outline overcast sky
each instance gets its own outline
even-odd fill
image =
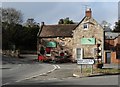
[[[118,2],[2,2],[2,7],[4,8],[11,7],[9,8],[14,8],[21,11],[23,13],[24,21],[28,19],[29,18],[34,18],[36,22],[38,22],[39,23],[44,21],[46,25],[47,24],[57,24],[57,23],[60,18],[64,18],[68,17],[75,22],[80,22],[85,15],[85,5],[87,5],[89,6],[87,7],[92,9],[92,17],[97,20],[99,24],[100,23],[104,20],[105,20],[110,23],[113,24],[117,21],[118,21]]]

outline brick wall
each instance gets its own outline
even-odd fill
[[[105,42],[105,48],[103,49],[107,50],[110,50],[115,49],[115,40],[113,39],[106,39]]]
[[[120,63],[120,59],[117,58],[117,54],[118,53],[114,52],[111,51],[111,63],[115,64]],[[106,52],[110,52],[110,51],[106,51],[105,53],[104,51],[104,63],[108,63],[107,62]]]
[[[120,59],[117,59],[116,52],[111,52],[111,63],[120,63]]]
[[[118,54],[120,54],[120,36],[116,37],[115,39],[111,39],[105,40],[105,50],[109,50],[111,53],[111,63],[120,63],[120,58],[118,58]],[[104,56],[104,60],[106,64],[106,54],[105,56],[106,52],[105,51]]]

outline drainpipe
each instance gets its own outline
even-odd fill
[[[104,48],[105,36],[105,31],[103,29],[103,44],[102,49],[103,47],[102,52],[102,61],[104,64]]]

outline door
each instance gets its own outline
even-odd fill
[[[106,52],[106,63],[110,64],[111,62],[111,52]]]
[[[77,55],[77,60],[82,59],[83,59],[82,54],[83,56],[82,48],[78,48],[76,49],[77,53],[76,51]]]

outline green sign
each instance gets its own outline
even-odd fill
[[[86,45],[94,45],[95,43],[95,38],[82,38],[81,40],[81,44]]]
[[[46,47],[56,47],[57,46],[56,42],[51,42],[53,41],[49,42],[46,44]]]

